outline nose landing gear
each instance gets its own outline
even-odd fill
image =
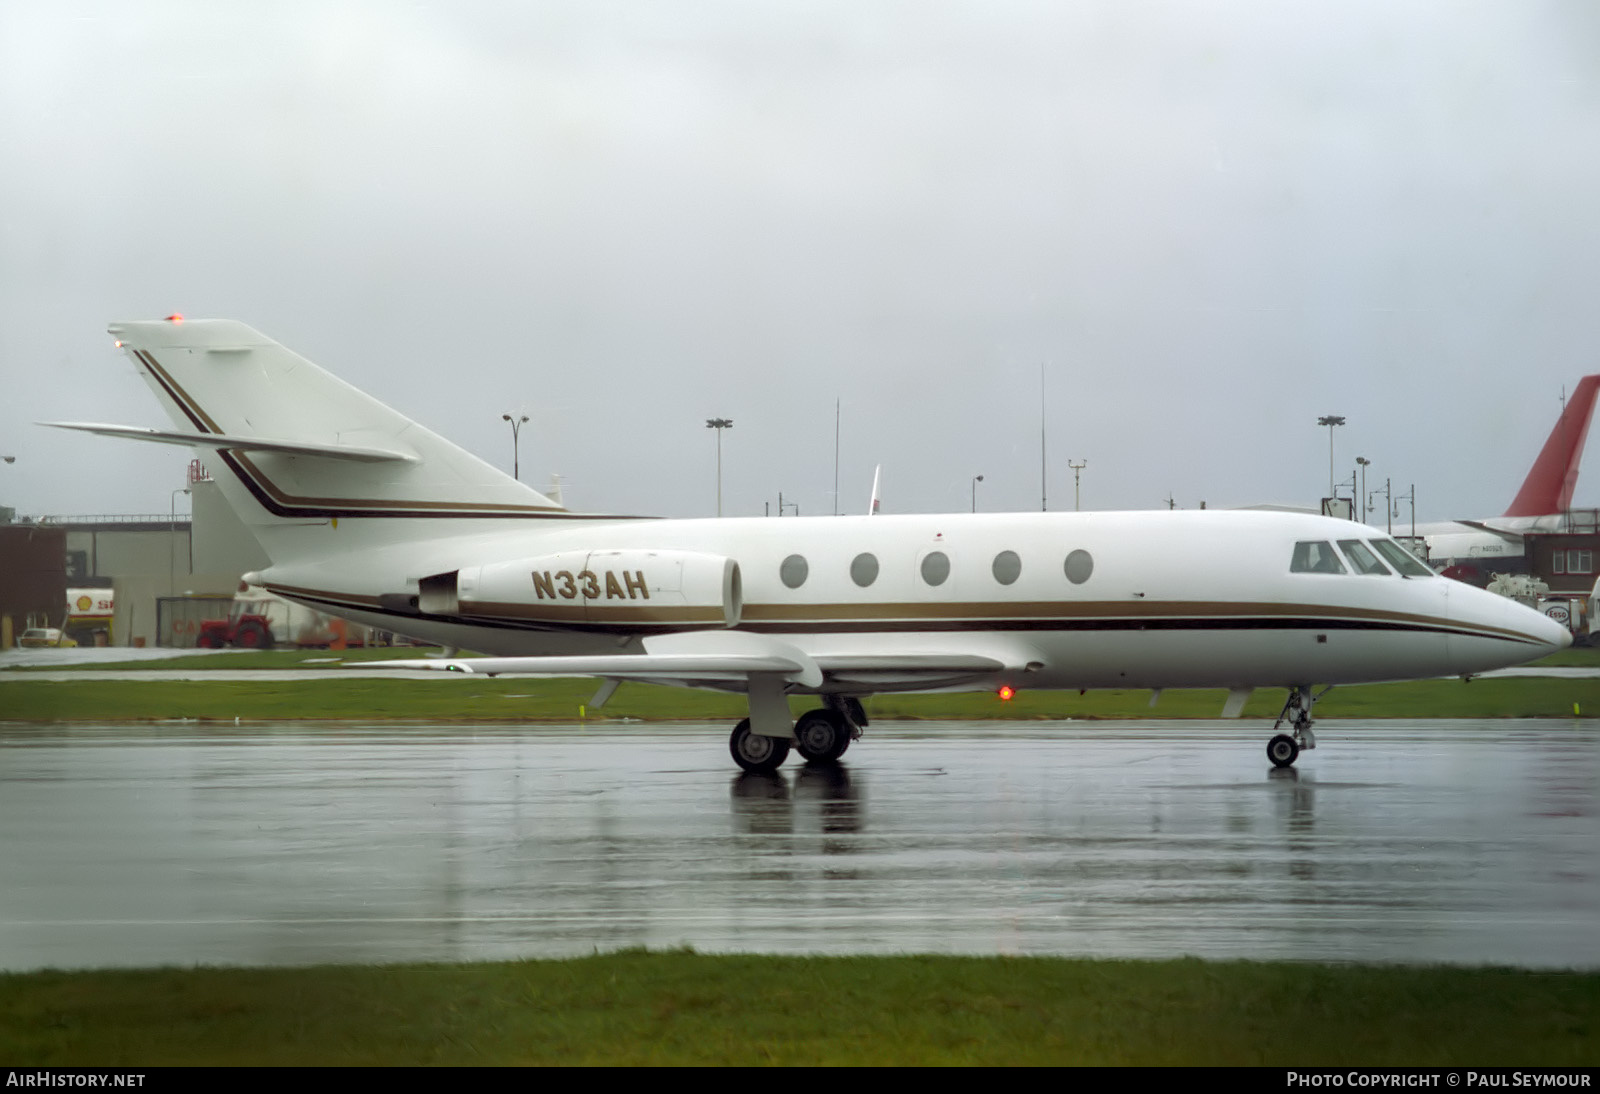
[[[1287,720],[1293,734],[1276,733],[1267,744],[1267,756],[1274,766],[1280,768],[1292,766],[1301,751],[1315,748],[1315,737],[1311,730],[1313,706],[1331,687],[1314,696],[1309,684],[1292,688],[1273,728],[1277,731]]]

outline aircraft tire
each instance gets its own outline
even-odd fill
[[[790,749],[790,741],[780,738],[759,736],[750,732],[750,719],[743,719],[735,727],[730,737],[729,748],[733,759],[744,771],[754,774],[772,774],[785,761]]]
[[[1267,746],[1267,754],[1269,759],[1275,767],[1282,768],[1292,766],[1296,761],[1299,750],[1299,746],[1292,737],[1284,734],[1278,734],[1271,738]]]
[[[797,750],[808,763],[828,764],[837,762],[848,747],[851,739],[850,726],[843,716],[833,710],[822,708],[806,712],[800,717],[795,728]]]

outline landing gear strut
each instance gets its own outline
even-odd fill
[[[1287,720],[1293,734],[1276,733],[1267,744],[1267,756],[1276,768],[1292,767],[1301,751],[1315,748],[1315,738],[1311,730],[1313,705],[1331,688],[1328,688],[1313,697],[1311,686],[1303,685],[1291,689],[1284,706],[1273,728],[1277,731]]]

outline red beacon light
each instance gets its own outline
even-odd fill
[[[1009,701],[1015,696],[1015,690],[1009,685],[1002,685],[998,690],[997,694],[1001,701]]]
[[[182,323],[184,316],[180,313],[175,313],[165,317],[166,321],[174,323]]]

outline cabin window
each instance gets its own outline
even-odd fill
[[[1064,564],[1064,571],[1068,580],[1074,584],[1082,584],[1088,580],[1092,573],[1094,564],[1092,557],[1087,551],[1080,549],[1071,552],[1067,557]]]
[[[1340,540],[1339,546],[1355,572],[1359,575],[1391,576],[1391,572],[1361,540]]]
[[[1593,552],[1589,550],[1574,550],[1554,551],[1552,559],[1552,574],[1589,574],[1593,572]]]
[[[807,578],[809,569],[807,561],[802,555],[794,554],[784,559],[780,566],[780,578],[786,587],[796,589],[803,585]]]
[[[870,586],[877,578],[879,571],[879,562],[873,554],[864,552],[856,556],[850,567],[850,574],[853,581],[859,586],[864,588]]]
[[[1426,577],[1433,576],[1433,572],[1420,562],[1414,554],[1395,541],[1384,539],[1373,539],[1371,545],[1393,568],[1403,575],[1410,577]]]
[[[995,580],[1002,585],[1010,585],[1019,579],[1021,568],[1020,558],[1015,552],[1007,550],[996,555],[993,561],[992,570]]]
[[[938,551],[932,551],[924,557],[920,569],[923,580],[930,586],[939,586],[946,581],[950,573],[951,566],[947,555]]]
[[[1291,573],[1311,573],[1342,574],[1347,571],[1330,544],[1325,541],[1300,541],[1295,546],[1291,563]]]

